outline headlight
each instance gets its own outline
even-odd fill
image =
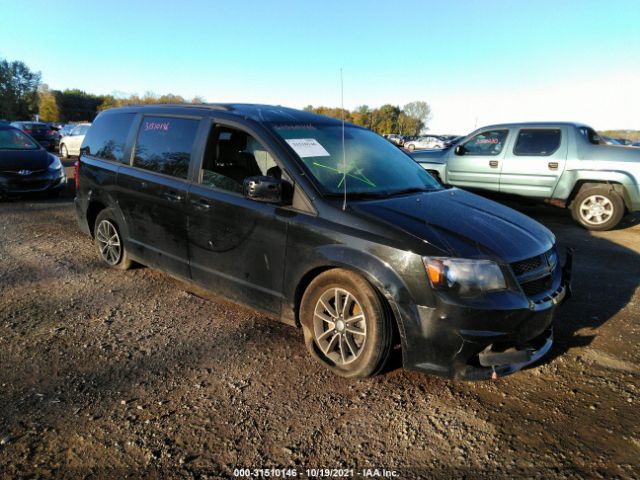
[[[477,260],[440,257],[424,257],[423,261],[431,284],[435,289],[448,291],[465,296],[471,296],[486,292],[502,290],[506,289],[506,283],[501,269],[495,262],[488,260]]]
[[[49,166],[48,165],[49,170],[56,171],[60,170],[62,168],[62,164],[59,158],[54,156],[50,155]]]

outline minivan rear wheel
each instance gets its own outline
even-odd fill
[[[571,205],[572,216],[575,221],[587,229],[595,231],[604,231],[613,229],[622,219],[625,211],[624,202],[621,196],[608,185],[600,185],[580,189]]]
[[[333,269],[321,274],[313,280],[306,290],[302,299],[300,310],[300,318],[305,336],[305,343],[312,356],[335,373],[344,377],[366,377],[378,373],[384,366],[390,354],[392,345],[392,326],[378,293],[368,281],[355,273],[342,269]]]
[[[103,262],[111,268],[122,270],[126,270],[131,267],[132,261],[130,260],[125,247],[119,226],[111,209],[104,209],[98,215],[95,222],[94,233],[94,241],[98,255]]]

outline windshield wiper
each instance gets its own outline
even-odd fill
[[[347,192],[347,198],[350,199],[378,198],[384,198],[389,196],[389,193],[385,191],[378,191],[376,192]],[[333,198],[342,198],[344,194],[340,193],[331,193],[326,195]]]
[[[434,191],[436,189],[424,187],[411,187],[413,188],[408,188],[394,191],[389,194],[389,195],[393,196],[394,195],[400,195],[414,193],[418,193]]]

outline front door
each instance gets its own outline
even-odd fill
[[[503,158],[505,153],[504,148],[508,135],[508,129],[493,129],[483,131],[475,135],[462,145],[463,149],[459,154],[452,150],[447,160],[447,167],[446,182],[452,185],[467,188],[498,191]]]
[[[567,131],[565,126],[555,128],[523,128],[516,132],[513,148],[506,156],[503,162],[500,180],[500,192],[540,198],[550,198],[564,170],[568,150]]]
[[[260,175],[279,176],[283,173],[271,154],[256,137],[240,129],[220,124],[212,124],[197,181],[190,188],[188,198],[188,230],[191,276],[194,281],[205,288],[224,295],[230,299],[264,311],[279,314],[281,307],[285,258],[288,211],[280,206],[258,202],[245,198],[242,193],[242,185],[245,178]]]
[[[128,229],[128,244],[133,255],[147,265],[165,270],[185,278],[189,277],[187,229],[187,214],[188,172],[195,138],[200,122],[198,118],[159,116],[143,116],[135,143],[132,166],[123,166],[118,172],[118,203],[126,220]]]

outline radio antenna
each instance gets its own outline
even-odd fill
[[[343,70],[341,66],[340,71],[341,102],[342,131],[342,143],[343,165],[343,203],[342,210],[345,211],[347,203],[347,168],[346,159],[345,136],[345,124],[344,101]]]

